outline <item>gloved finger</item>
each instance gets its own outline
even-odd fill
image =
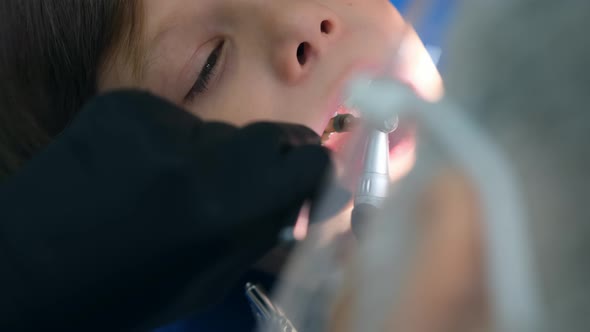
[[[235,191],[225,194],[233,202],[235,212],[248,217],[245,223],[254,228],[265,228],[280,229],[283,225],[293,224],[297,218],[278,218],[290,210],[298,212],[304,202],[312,197],[322,181],[324,174],[328,174],[332,167],[328,150],[319,145],[299,145],[308,142],[319,142],[319,137],[311,130],[302,126],[271,123],[257,123],[238,130],[214,158],[238,161],[241,163],[214,163],[216,172],[226,173],[234,184]],[[234,229],[241,226],[228,219],[224,226]],[[208,161],[201,161],[200,167],[206,167]],[[234,173],[237,166],[241,170],[239,174]],[[264,226],[265,221],[272,224]]]
[[[213,150],[218,149],[221,144],[223,144],[231,139],[239,129],[232,125],[220,122],[207,122],[198,128],[194,129],[192,137],[192,148],[194,151],[198,150],[202,153],[206,153],[209,149]]]
[[[294,146],[309,145],[321,145],[321,137],[308,127],[301,125],[296,124],[278,123],[277,126],[283,131],[284,139],[284,143]]]
[[[310,145],[320,145],[321,139],[317,134],[307,127],[300,125],[281,123],[259,122],[247,126],[241,129],[238,135],[238,139],[242,139],[244,141],[255,142],[257,147],[264,150],[268,149],[279,152],[288,152],[293,146]]]
[[[146,92],[130,90],[120,90],[103,94],[92,99],[86,104],[69,132],[77,136],[84,137],[91,132],[95,135],[102,132],[102,128],[109,128],[110,132],[104,133],[110,137],[120,134],[116,131],[122,131],[125,135],[132,133],[149,139],[143,142],[146,147],[154,147],[157,142],[173,143],[175,147],[183,148],[193,132],[199,128],[203,123],[200,119],[181,109],[166,100]],[[131,121],[123,121],[125,127],[118,126],[124,119],[131,119]],[[79,132],[77,128],[84,128],[84,132]]]
[[[259,258],[281,242],[281,233],[285,228],[287,226],[295,225],[300,213],[303,202],[296,202],[290,207],[271,217],[266,219],[253,221],[254,224],[250,224],[248,228],[244,228],[241,232],[236,232],[236,228],[233,229],[235,234],[241,239],[239,242],[239,248],[242,250],[251,250],[257,247],[264,247],[264,250],[259,252]]]
[[[267,183],[267,189],[264,194],[266,196],[264,200],[272,205],[276,211],[283,211],[296,206],[299,210],[305,201],[313,200],[317,195],[321,188],[325,183],[327,176],[333,172],[333,166],[329,151],[321,146],[311,145],[304,145],[306,146],[295,147],[283,157],[276,167],[270,169],[268,175],[275,181]]]
[[[352,193],[337,181],[335,177],[329,177],[333,180],[326,180],[325,185],[321,186],[319,190],[312,199],[309,216],[309,223],[312,224],[328,220],[341,212],[351,203]]]

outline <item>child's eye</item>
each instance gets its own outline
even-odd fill
[[[193,99],[198,95],[206,91],[209,83],[212,77],[214,76],[217,62],[223,50],[224,42],[222,41],[217,46],[211,53],[207,59],[197,79],[186,96],[185,99],[190,102]]]

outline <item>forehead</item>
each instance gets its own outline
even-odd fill
[[[172,30],[188,25],[194,25],[207,20],[220,2],[224,2],[225,0],[143,0],[143,8],[145,35],[148,42],[152,42],[157,41],[167,34]]]
[[[204,20],[212,10],[215,0],[140,0],[136,2],[132,26],[127,38],[118,43],[100,70],[98,81],[99,90],[103,91],[109,89],[141,85],[148,77],[154,64],[158,61],[167,61],[165,57],[179,52],[182,45],[182,40],[190,37],[202,30]]]
[[[145,66],[149,66],[150,63],[161,57],[162,53],[174,53],[178,51],[181,46],[186,46],[181,43],[191,39],[198,39],[200,34],[205,34],[211,24],[211,15],[215,8],[215,4],[225,0],[143,0],[143,4],[142,13],[143,17],[142,38],[143,61]]]

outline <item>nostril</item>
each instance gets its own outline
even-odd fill
[[[333,27],[331,22],[327,20],[325,20],[321,22],[320,28],[322,33],[326,34],[330,34],[332,31]]]
[[[304,42],[299,45],[297,49],[297,58],[300,65],[305,65],[306,61],[307,63],[308,54],[310,46],[307,42]]]

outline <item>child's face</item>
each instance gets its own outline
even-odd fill
[[[387,0],[143,0],[141,8],[143,20],[141,43],[140,75],[133,75],[129,66],[122,66],[117,62],[101,75],[100,85],[103,90],[120,87],[143,88],[172,101],[202,118],[225,121],[240,125],[258,120],[269,120],[300,123],[309,126],[319,133],[323,131],[329,117],[336,111],[344,83],[355,72],[379,67],[390,60],[391,49],[403,28],[402,18]],[[441,80],[429,60],[424,61],[426,53],[418,39],[412,36],[411,47],[413,54],[402,71],[395,74],[431,95],[439,92]],[[414,73],[427,71],[426,81],[416,83]]]

